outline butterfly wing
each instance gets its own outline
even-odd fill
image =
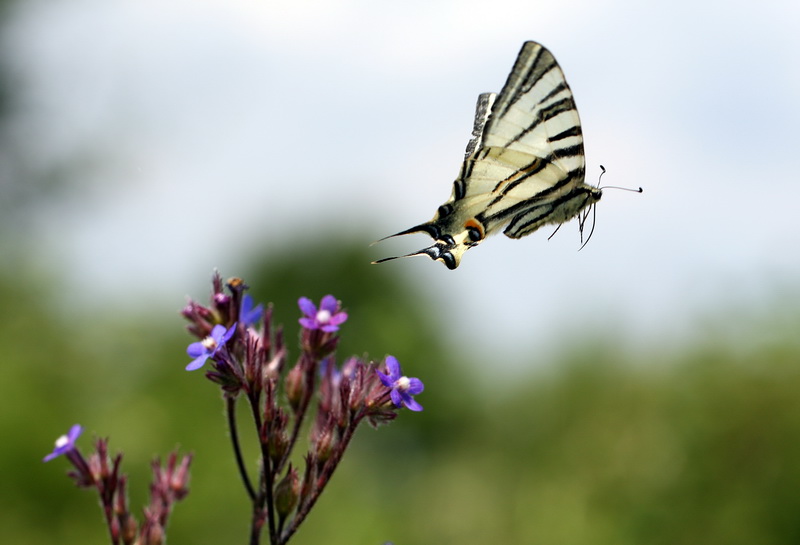
[[[489,233],[505,226],[504,234],[512,238],[520,238],[548,223],[560,223],[575,216],[595,196],[597,190],[584,184],[585,162],[581,124],[572,93],[561,69],[550,51],[535,42],[526,42],[523,46],[506,84],[496,100],[490,120],[486,124],[483,144],[487,151],[487,160],[504,162],[517,168],[513,175],[499,180],[490,192],[492,198],[478,218],[485,224]]]

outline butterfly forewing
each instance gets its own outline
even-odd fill
[[[500,94],[483,93],[478,100],[472,138],[468,143],[465,159],[448,201],[440,207],[432,220],[399,233],[427,232],[436,240],[434,245],[409,255],[426,255],[443,262],[450,268],[457,267],[464,252],[479,243],[488,235],[505,228],[504,233],[513,239],[524,236],[547,224],[567,221],[600,198],[600,191],[584,184],[585,163],[580,122],[571,91],[560,68],[551,53],[537,42],[525,42]]]

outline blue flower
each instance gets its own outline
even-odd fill
[[[335,297],[331,295],[327,295],[321,299],[319,311],[313,302],[305,297],[301,297],[298,301],[298,305],[305,316],[299,319],[299,323],[305,328],[310,330],[319,329],[328,333],[338,331],[339,325],[346,321],[348,317],[346,313],[340,310],[339,304]]]
[[[424,385],[420,379],[416,378],[410,378],[403,375],[400,365],[396,358],[392,356],[387,356],[385,360],[386,366],[389,373],[388,375],[376,370],[382,383],[387,387],[391,388],[391,399],[395,406],[399,407],[404,406],[413,411],[422,411],[423,407],[418,402],[414,400],[412,396],[421,393],[424,389]]]
[[[263,314],[263,305],[259,304],[253,309],[253,299],[249,294],[245,294],[242,300],[239,315],[239,321],[241,322],[246,326],[254,325],[259,320]]]
[[[58,438],[55,443],[55,447],[52,453],[48,454],[43,460],[43,462],[47,462],[74,449],[75,447],[75,442],[82,432],[82,428],[78,423],[77,425],[72,426],[67,435],[63,435]]]
[[[201,341],[192,343],[188,346],[186,351],[189,356],[196,358],[185,367],[186,371],[191,371],[201,368],[207,359],[215,355],[218,350],[222,348],[231,337],[235,331],[236,327],[236,322],[226,331],[224,326],[219,324],[214,326],[210,335]]]

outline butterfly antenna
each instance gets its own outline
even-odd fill
[[[618,186],[610,186],[606,186],[599,187],[597,188],[601,190],[606,189],[614,189],[632,192],[639,193],[643,193],[643,189],[644,188],[640,187],[637,189]]]
[[[600,165],[601,171],[602,171],[598,179],[598,185],[597,189],[601,190],[606,189],[615,189],[639,193],[643,193],[643,188],[639,187],[638,189],[622,187],[618,186],[600,186],[600,184],[602,177],[606,172],[605,166]]]

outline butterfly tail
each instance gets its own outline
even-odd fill
[[[458,267],[460,261],[461,253],[453,253],[454,246],[441,242],[438,242],[428,247],[406,255],[383,258],[372,262],[372,264],[377,264],[396,259],[425,255],[436,261],[441,261],[448,269],[452,270]]]
[[[394,234],[382,238],[370,244],[373,245],[388,239],[399,236],[416,233],[425,233],[435,239],[439,237],[440,229],[431,222],[426,222]],[[397,256],[401,258],[406,256]]]

